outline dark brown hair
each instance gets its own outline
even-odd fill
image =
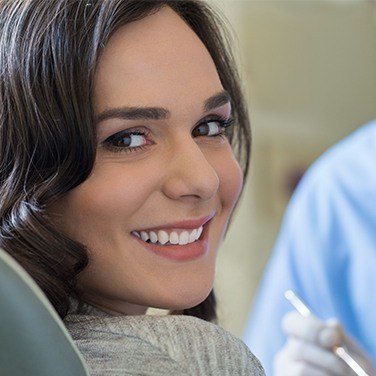
[[[92,104],[92,85],[97,61],[109,38],[119,27],[144,17],[167,5],[174,9],[202,40],[214,60],[223,86],[231,95],[237,125],[229,136],[230,141],[246,176],[250,149],[250,133],[246,107],[239,85],[239,79],[230,50],[230,46],[219,17],[205,4],[198,1],[56,0],[0,0],[0,246],[15,258],[30,274],[43,290],[60,315],[64,318],[69,308],[69,297],[75,293],[77,275],[86,267],[88,260],[85,248],[60,232],[48,217],[46,209],[52,202],[84,181],[92,171],[96,150],[96,140]],[[212,291],[208,298],[196,307],[187,309],[183,313],[209,320],[215,319],[215,299]]]

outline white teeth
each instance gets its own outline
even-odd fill
[[[170,235],[169,240],[171,244],[175,244],[174,245],[179,243],[179,236],[176,232],[172,232]]]
[[[184,231],[180,234],[179,239],[179,245],[184,245],[188,244],[189,240],[189,233],[186,231]]]
[[[195,241],[196,239],[197,234],[197,230],[195,228],[189,235],[189,243],[191,243]]]
[[[166,231],[161,230],[159,231],[158,232],[158,240],[162,245],[166,244],[169,240],[169,236]]]
[[[141,232],[134,231],[131,233],[135,236],[142,239],[145,242],[149,241],[154,244],[158,243],[162,245],[169,244],[178,245],[184,245],[192,243],[199,239],[203,231],[203,226],[200,226],[199,228],[191,230],[190,231],[186,230],[180,232],[175,230],[170,233],[166,230],[152,231],[139,231]]]
[[[203,226],[200,226],[197,231],[197,238],[195,239],[198,239],[201,235],[203,230]]]
[[[149,237],[150,235],[150,240],[152,243],[156,243],[158,240],[158,236],[155,232],[151,231],[150,230]]]
[[[147,232],[143,231],[141,231],[140,236],[141,234],[141,239],[146,242],[149,238],[149,236]]]

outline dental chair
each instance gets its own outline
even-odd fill
[[[41,290],[23,268],[8,254],[0,248],[0,376],[85,376],[89,375],[83,359],[64,326],[62,321]]]

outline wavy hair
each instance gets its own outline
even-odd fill
[[[204,3],[199,1],[59,0],[1,0],[0,5],[0,226],[0,246],[16,259],[37,282],[62,318],[66,315],[69,309],[69,297],[77,294],[76,289],[77,276],[87,265],[89,261],[85,248],[59,231],[49,217],[47,210],[50,204],[81,183],[89,176],[94,164],[96,149],[96,134],[92,103],[92,87],[97,61],[109,38],[120,27],[158,11],[162,6],[170,6],[195,32],[207,48],[214,61],[224,88],[230,93],[233,102],[234,116],[237,125],[228,137],[246,176],[250,150],[250,134],[248,116],[228,38],[219,16]],[[198,306],[181,312],[211,321],[216,319],[214,291]]]

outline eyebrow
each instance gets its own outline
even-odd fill
[[[159,107],[120,107],[106,110],[99,114],[96,119],[96,123],[109,119],[114,118],[118,118],[128,120],[136,120],[140,119],[147,120],[161,120],[169,118],[171,114],[169,110]],[[215,94],[206,100],[203,107],[204,111],[209,111],[231,102],[231,97],[227,91],[222,91],[216,94]]]
[[[231,104],[231,98],[228,92],[224,90],[207,99],[204,104],[204,111],[210,111],[230,102]]]
[[[115,108],[106,110],[99,114],[96,120],[97,123],[112,118],[117,118],[129,120],[145,119],[156,120],[166,119],[170,116],[170,112],[166,109],[158,107],[123,107],[119,108]]]

